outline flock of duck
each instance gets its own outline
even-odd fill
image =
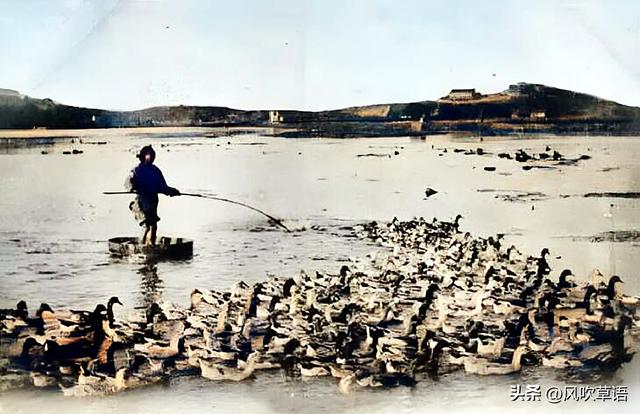
[[[32,318],[22,300],[15,309],[1,310],[0,380],[40,387],[58,387],[67,395],[77,396],[109,394],[161,381],[176,375],[198,375],[214,381],[242,381],[260,370],[278,369],[290,376],[334,376],[341,393],[360,387],[412,386],[418,379],[460,370],[479,375],[510,374],[528,365],[565,369],[613,370],[629,360],[638,347],[640,330],[639,299],[621,293],[619,276],[606,277],[596,269],[586,283],[577,283],[571,271],[550,269],[547,248],[537,258],[524,255],[500,236],[483,238],[459,231],[459,215],[453,222],[418,219],[380,224],[374,222],[353,228],[357,236],[372,240],[390,249],[344,265],[337,274],[302,272],[291,279],[272,277],[252,285],[238,281],[229,291],[193,290],[188,308],[168,303],[153,303],[138,320],[115,320],[112,307],[121,303],[116,297],[90,311],[58,311],[43,303]]]

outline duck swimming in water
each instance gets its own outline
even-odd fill
[[[537,263],[537,271],[536,275],[540,280],[546,277],[550,274],[551,270],[547,258],[550,253],[548,248],[544,248],[541,252],[540,257]]]
[[[502,353],[505,343],[505,338],[503,337],[498,338],[491,341],[486,341],[484,344],[479,336],[478,338],[472,339],[477,342],[477,355],[485,357],[499,357]]]
[[[596,288],[597,289],[606,286],[605,276],[601,273],[599,269],[594,269],[591,274],[590,277],[590,284]]]
[[[584,297],[582,301],[575,303],[571,307],[563,306],[556,306],[553,310],[553,321],[554,325],[558,325],[561,318],[565,318],[572,322],[576,322],[590,315],[594,315],[594,301],[597,295],[597,291],[592,285],[588,285],[584,292]]]
[[[216,381],[242,381],[250,377],[254,371],[259,357],[259,353],[252,353],[247,359],[245,366],[243,368],[226,366],[202,359],[200,359],[200,363],[201,375],[205,378]]]
[[[179,334],[175,334],[168,345],[162,345],[156,342],[152,341],[142,344],[135,344],[133,349],[144,354],[151,358],[162,359],[172,358],[186,351],[184,345],[184,337]]]
[[[10,317],[16,319],[26,320],[28,317],[28,310],[26,302],[24,300],[20,300],[17,304],[15,309],[0,309],[0,321],[4,321],[6,319]]]
[[[80,374],[76,385],[69,387],[67,387],[60,385],[62,391],[65,396],[79,397],[102,396],[112,394],[123,390],[127,387],[125,377],[125,368],[117,371],[114,377],[103,375],[88,375],[82,370]]]
[[[114,296],[109,299],[107,306],[107,317],[109,325],[111,329],[115,328],[115,320],[113,311],[113,307],[115,304],[119,304],[120,306],[124,306],[120,301],[118,297]]]
[[[574,275],[570,269],[566,269],[561,272],[561,273],[559,277],[559,281],[557,287],[559,290],[568,289],[574,288],[576,285],[573,279]]]
[[[466,372],[479,375],[504,375],[520,371],[521,367],[521,359],[526,351],[526,347],[520,345],[513,353],[511,363],[508,364],[496,362],[483,358],[472,357],[470,356],[464,358],[464,368]]]
[[[618,299],[622,294],[618,284],[623,282],[619,276],[613,275],[609,280],[606,290],[606,294],[609,300]]]
[[[200,372],[204,376],[216,380],[239,381],[250,377],[257,369],[279,367],[288,375],[318,376],[330,373],[340,379],[339,389],[348,391],[353,387],[388,387],[414,384],[417,371],[425,370],[433,376],[458,369],[481,375],[516,373],[523,364],[567,366],[625,361],[634,349],[640,325],[636,321],[634,299],[616,292],[608,296],[609,284],[576,286],[568,269],[562,272],[556,283],[543,275],[548,266],[539,266],[540,259],[519,253],[515,248],[507,248],[500,238],[483,238],[460,234],[452,223],[416,219],[385,224],[375,223],[353,228],[356,233],[389,248],[387,257],[382,250],[361,262],[354,258],[349,265],[355,272],[342,268],[338,275],[329,272],[303,273],[290,279],[271,277],[255,284],[237,283],[230,291],[193,290],[190,306],[184,307],[163,302],[151,306],[147,319],[124,329],[125,321],[114,321],[108,306],[101,305],[94,325],[77,321],[70,325],[90,327],[79,344],[99,353],[84,362],[72,359],[56,361],[51,349],[63,346],[50,337],[45,350],[33,337],[24,343],[26,369],[33,363],[42,368],[42,375],[72,379],[82,364],[81,383],[108,371],[108,383],[124,368],[125,388],[168,375]],[[83,354],[66,347],[71,358]],[[614,292],[620,285],[614,278],[610,279]],[[62,312],[52,312],[55,320],[63,319]],[[110,324],[116,326],[117,336],[110,335]],[[43,308],[41,321],[52,316]],[[18,330],[10,339],[17,340]]]

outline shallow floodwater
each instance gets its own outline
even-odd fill
[[[68,133],[81,139],[62,138],[55,144],[3,149],[0,155],[0,307],[12,307],[18,299],[26,299],[33,312],[42,301],[54,307],[90,308],[116,294],[125,304],[119,316],[129,316],[156,299],[186,304],[193,287],[226,289],[239,279],[253,283],[270,275],[292,276],[301,270],[337,272],[342,263],[383,249],[371,243],[349,237],[348,226],[370,220],[408,219],[418,216],[450,219],[461,212],[463,230],[482,235],[506,233],[506,240],[533,256],[546,246],[555,258],[552,265],[556,274],[568,266],[582,279],[594,268],[623,276],[626,293],[640,296],[640,241],[591,242],[591,237],[599,233],[638,230],[639,199],[629,198],[582,197],[588,193],[617,193],[640,192],[640,139],[633,137],[529,137],[490,139],[441,137],[365,139],[284,139],[263,137],[257,132],[229,137],[207,138],[208,130],[188,129],[142,133],[135,130],[73,131]],[[577,379],[565,379],[556,371],[539,370],[514,376],[485,378],[456,374],[420,382],[416,388],[376,391],[366,390],[340,396],[332,378],[307,381],[283,378],[279,373],[259,373],[256,379],[240,384],[218,384],[195,378],[177,378],[167,384],[105,398],[74,400],[55,392],[24,390],[0,394],[0,412],[35,412],[45,405],[56,412],[165,412],[202,411],[230,412],[245,409],[257,412],[430,412],[504,408],[508,409],[600,412],[613,409],[623,412],[636,412],[640,397],[640,364],[637,358],[614,375],[592,380],[596,384],[629,386],[629,402],[564,402],[559,404],[511,402],[509,396],[511,384],[574,384]],[[129,195],[103,196],[102,191],[121,191],[125,177],[135,163],[136,150],[151,142],[157,152],[157,162],[169,184],[185,192],[207,192],[253,205],[281,219],[295,232],[287,233],[270,226],[266,218],[247,209],[215,201],[187,197],[161,198],[159,233],[195,239],[193,259],[185,262],[144,263],[140,261],[111,259],[105,250],[107,238],[138,234],[139,229],[128,209]],[[547,145],[571,159],[587,154],[592,158],[571,165],[523,170],[517,161],[498,158],[497,154],[522,148],[531,153],[543,152]],[[483,149],[485,155],[466,155],[453,149]],[[424,188],[432,187],[439,192],[425,200]],[[83,154],[62,154],[73,149],[83,150]]]

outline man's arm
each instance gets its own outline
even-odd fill
[[[156,170],[158,174],[158,181],[160,192],[171,197],[180,195],[180,191],[175,188],[168,186],[164,177],[160,169],[156,167]]]

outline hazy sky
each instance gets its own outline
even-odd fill
[[[0,87],[11,88],[36,97],[47,97],[69,104],[117,109],[133,109],[156,105],[191,104],[228,106],[245,109],[260,108],[325,109],[364,104],[413,101],[438,98],[453,88],[475,87],[483,92],[497,92],[518,81],[540,83],[589,93],[627,104],[640,106],[640,1],[533,0],[519,1],[399,1],[364,0],[360,1],[173,0],[0,0]]]

